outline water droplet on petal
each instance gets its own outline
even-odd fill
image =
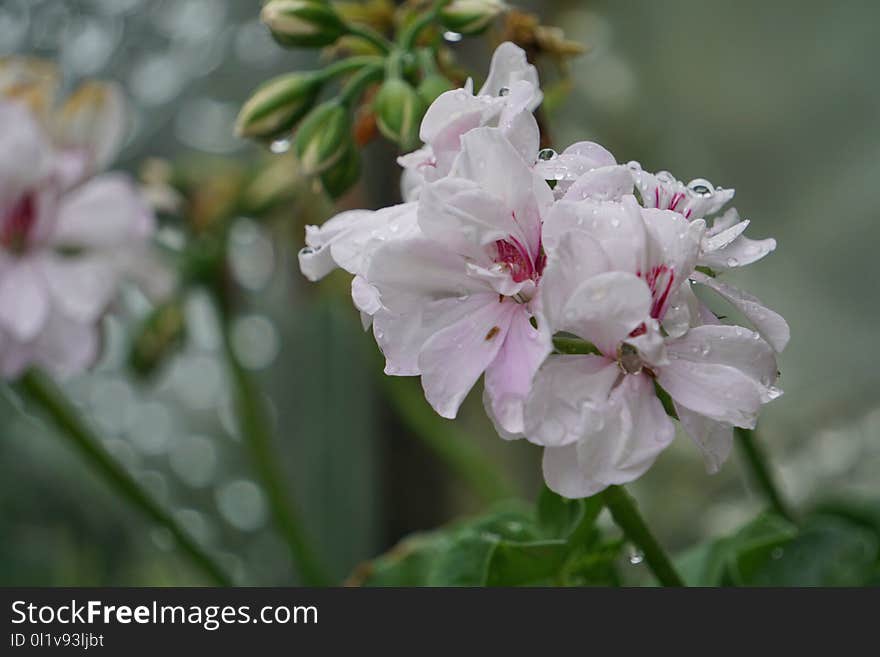
[[[557,157],[557,153],[554,149],[550,148],[546,148],[539,151],[537,156],[539,160],[546,161],[552,160]]]
[[[452,43],[456,43],[462,40],[463,36],[460,33],[452,31],[447,31],[443,33],[443,39],[448,42]]]
[[[509,95],[511,90],[507,87],[501,87],[499,90],[499,96],[503,97]]]
[[[638,161],[632,160],[628,162],[627,162],[626,166],[632,171],[639,171],[643,170],[641,165]]]
[[[726,262],[729,268],[730,267],[735,267],[739,265],[739,261],[738,259],[734,257],[729,257]]]
[[[711,197],[715,191],[715,187],[707,179],[699,178],[691,181],[687,186],[688,189],[691,194],[698,197],[705,198]]]

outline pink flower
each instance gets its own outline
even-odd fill
[[[461,137],[474,128],[488,126],[500,128],[529,165],[534,162],[539,146],[537,126],[532,113],[543,100],[536,68],[527,62],[525,52],[511,42],[505,42],[498,47],[493,55],[488,78],[478,93],[474,96],[470,79],[465,87],[443,93],[429,107],[421,124],[420,137],[426,146],[397,159],[404,170],[402,181],[403,198],[409,201],[416,199],[423,183],[435,181],[448,175],[461,147]]]
[[[673,297],[688,284],[698,257],[705,226],[702,220],[689,221],[671,210],[641,209],[632,195],[618,201],[559,201],[547,218],[544,233],[550,258],[542,282],[542,309],[553,331],[565,332],[596,346],[597,354],[549,356],[536,375],[525,409],[524,435],[531,441],[544,446],[544,473],[549,487],[563,495],[576,498],[595,494],[609,485],[626,483],[642,475],[674,437],[674,429],[655,390],[655,382],[671,396],[683,426],[704,452],[709,469],[716,470],[730,450],[733,426],[754,427],[759,406],[782,394],[775,388],[776,364],[773,350],[759,335],[741,327],[713,324],[691,328],[682,336],[672,337],[662,330]]]
[[[154,219],[130,181],[117,173],[87,179],[96,166],[108,158],[108,141],[120,128],[111,122],[96,124],[88,120],[82,107],[69,105],[58,120],[54,144],[46,130],[22,104],[0,100],[0,372],[5,378],[15,377],[30,365],[42,366],[59,375],[71,375],[89,366],[98,356],[100,340],[98,322],[115,295],[122,275],[136,265],[137,257],[153,231]],[[118,113],[99,114],[103,121]]]
[[[469,390],[485,372],[485,405],[503,432],[516,433],[523,429],[522,403],[530,388],[532,376],[551,348],[549,332],[536,309],[545,263],[542,241],[542,220],[554,199],[545,181],[534,173],[498,128],[476,128],[461,136],[461,148],[448,177],[425,185],[418,202],[418,236],[388,242],[374,253],[365,277],[377,292],[382,309],[374,315],[374,334],[386,357],[388,374],[420,375],[427,400],[442,417],[453,418]]]

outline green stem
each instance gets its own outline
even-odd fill
[[[381,65],[371,65],[363,68],[357,73],[350,78],[342,89],[338,97],[339,101],[345,105],[349,105],[361,95],[366,86],[382,77],[384,67]]]
[[[412,49],[421,31],[428,27],[431,23],[435,21],[440,11],[451,0],[436,0],[432,6],[423,14],[412,21],[401,33],[398,42],[403,50],[408,52]]]
[[[634,545],[641,550],[647,563],[662,586],[679,587],[684,586],[683,581],[674,568],[668,557],[639,514],[635,502],[623,487],[611,485],[601,495],[615,522]]]
[[[375,55],[365,55],[352,57],[338,61],[317,72],[316,76],[323,82],[362,68],[366,66],[381,66],[383,63],[383,58]]]
[[[387,397],[399,419],[433,452],[459,477],[465,482],[487,503],[515,497],[514,488],[505,476],[473,443],[450,431],[448,424],[438,417],[422,411],[425,402],[417,387],[413,386],[412,382],[401,377],[382,376],[382,380]]]
[[[156,502],[148,493],[143,490],[133,477],[110,456],[101,444],[100,440],[91,428],[87,426],[74,406],[69,402],[60,388],[44,373],[34,370],[24,374],[17,387],[23,396],[42,409],[58,430],[80,452],[81,456],[101,474],[107,483],[152,521],[168,530],[182,551],[212,580],[219,586],[231,586],[232,582],[225,572],[214,560],[177,522],[172,515]]]
[[[227,321],[223,321],[223,341],[230,374],[234,388],[240,429],[251,456],[256,473],[266,492],[275,523],[288,545],[292,557],[304,584],[311,586],[327,585],[330,581],[309,543],[298,512],[290,501],[273,444],[271,425],[257,385],[240,362],[231,343]]]
[[[754,481],[758,485],[770,506],[778,515],[794,523],[794,516],[781,496],[768,466],[765,456],[755,440],[754,431],[735,427],[734,431],[741,449]]]
[[[387,54],[392,49],[393,45],[390,41],[380,34],[367,26],[352,23],[348,23],[346,27],[349,34],[361,38],[375,46],[382,54]]]

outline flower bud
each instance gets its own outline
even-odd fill
[[[417,91],[407,82],[396,77],[386,80],[374,98],[373,105],[379,129],[387,138],[399,144],[402,148],[407,149],[413,148],[418,142],[419,125],[425,108]]]
[[[466,35],[474,35],[482,33],[500,13],[505,10],[504,4],[498,0],[454,0],[442,9],[439,16],[441,22],[445,28],[451,31]]]
[[[241,137],[271,138],[291,128],[311,109],[320,90],[321,84],[313,73],[291,73],[274,78],[259,87],[247,102],[243,105],[236,122],[236,133]]]
[[[361,173],[361,162],[360,155],[353,142],[347,151],[339,161],[321,175],[321,182],[328,195],[334,199],[338,198],[346,192],[359,180]]]
[[[129,365],[136,374],[142,377],[147,377],[154,373],[165,361],[175,353],[184,342],[186,329],[182,304],[178,298],[158,307],[147,317],[134,337],[129,354]]]
[[[330,3],[319,0],[270,0],[261,10],[261,20],[267,25],[276,41],[285,46],[302,47],[321,47],[330,45],[346,33],[345,25]]]
[[[301,124],[295,135],[295,151],[299,159],[302,172],[306,175],[314,175],[322,173],[338,162],[346,153],[352,142],[349,113],[345,106],[337,101],[328,101],[318,106],[308,114]]]
[[[453,89],[453,85],[445,76],[438,74],[430,74],[425,77],[417,87],[417,91],[425,107],[429,106],[438,97],[445,92]]]

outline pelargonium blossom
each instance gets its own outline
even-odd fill
[[[425,144],[422,148],[400,157],[398,161],[403,168],[402,188],[404,200],[416,200],[424,182],[432,182],[448,175],[460,148],[460,137],[476,127],[491,126],[500,128],[519,152],[530,164],[534,162],[538,149],[538,133],[525,124],[535,124],[533,112],[543,100],[536,68],[528,63],[524,50],[510,42],[503,42],[494,52],[487,80],[477,94],[473,94],[473,82],[469,79],[463,88],[445,92],[438,97],[427,110],[420,128],[420,138]]]
[[[781,394],[774,384],[777,375],[774,351],[758,334],[743,328],[717,323],[694,327],[679,337],[671,337],[662,328],[672,298],[681,286],[686,286],[698,258],[705,225],[701,219],[690,222],[674,211],[640,208],[632,195],[617,201],[558,202],[551,211],[545,233],[551,256],[543,280],[542,309],[553,330],[571,334],[594,348],[597,353],[550,356],[537,373],[525,409],[525,437],[545,447],[544,472],[548,486],[563,495],[576,498],[594,494],[609,485],[629,482],[644,473],[674,437],[674,428],[655,389],[655,382],[671,397],[683,426],[703,451],[710,470],[716,470],[729,453],[733,426],[754,427],[760,406]]]
[[[143,254],[154,228],[154,217],[129,179],[116,173],[89,178],[100,165],[108,160],[121,132],[114,88],[88,86],[57,113],[37,114],[20,98],[0,100],[0,375],[12,379],[31,366],[41,366],[60,376],[75,374],[90,365],[98,356],[100,341],[98,322],[117,291],[122,276],[146,265]]]
[[[542,236],[542,222],[554,199],[544,179],[536,175],[498,128],[476,128],[461,137],[462,146],[448,177],[425,185],[420,196],[417,213],[419,236],[389,242],[375,251],[365,278],[377,291],[383,309],[374,316],[374,334],[386,357],[388,374],[420,375],[427,400],[442,417],[453,418],[469,390],[485,371],[486,404],[504,432],[520,433],[523,425],[522,406],[534,372],[551,349],[548,329],[536,310],[545,263]]]

